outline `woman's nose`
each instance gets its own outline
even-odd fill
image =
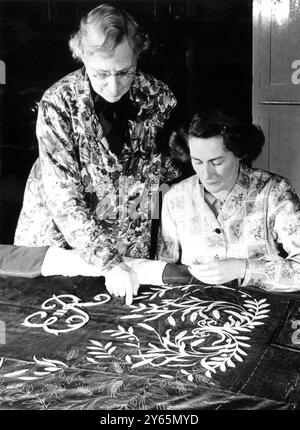
[[[112,75],[108,78],[107,83],[107,85],[109,90],[112,95],[117,95],[119,91],[120,87],[120,84],[116,75]]]
[[[209,179],[214,176],[214,171],[213,166],[209,163],[203,163],[201,167],[202,167],[202,175],[204,179]]]

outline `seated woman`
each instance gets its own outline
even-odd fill
[[[249,168],[244,164],[245,160],[252,162],[260,153],[264,142],[264,135],[260,128],[254,125],[243,125],[222,113],[214,111],[195,115],[190,124],[188,132],[181,140],[173,138],[173,153],[186,161],[190,159],[196,174],[173,186],[165,195],[162,210],[162,234],[159,258],[170,263],[181,263],[188,266],[192,275],[202,282],[209,284],[221,284],[240,278],[242,286],[255,286],[266,290],[285,291],[300,291],[300,204],[298,196],[288,180],[280,176],[263,170]]]

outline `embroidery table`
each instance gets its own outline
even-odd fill
[[[79,277],[72,278],[56,277],[28,279],[1,277],[0,282],[0,409],[51,409],[160,410],[271,409],[300,409],[300,295],[262,293],[256,289],[237,289],[233,286],[167,285],[159,287],[141,286],[139,293],[131,306],[125,305],[123,299],[109,296],[104,287],[103,279]]]

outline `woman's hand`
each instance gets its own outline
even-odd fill
[[[140,285],[138,279],[136,272],[132,269],[125,263],[121,263],[108,271],[105,276],[105,283],[107,291],[112,295],[121,297],[125,297],[125,303],[129,306],[133,300],[133,296],[137,295],[138,289]]]
[[[190,273],[196,278],[202,282],[215,285],[224,283],[229,282],[235,279],[244,278],[246,269],[246,260],[242,259],[228,258],[229,259],[218,260],[214,260],[208,263],[202,264],[191,265],[189,268]]]

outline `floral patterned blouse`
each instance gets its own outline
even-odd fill
[[[256,286],[267,290],[286,291],[300,291],[300,201],[295,191],[288,180],[278,175],[258,169],[251,169],[241,164],[237,182],[229,194],[219,213],[216,217],[204,199],[204,191],[196,175],[189,178],[173,186],[165,195],[162,210],[162,234],[159,253],[160,259],[169,262],[180,262],[187,265],[207,262],[213,259],[238,258],[247,259],[247,267],[242,286]]]
[[[122,255],[134,257],[149,257],[151,226],[151,213],[155,203],[156,193],[161,183],[176,176],[177,172],[172,167],[170,159],[157,152],[155,139],[158,130],[162,128],[176,104],[176,100],[168,86],[151,76],[137,72],[129,92],[130,100],[136,108],[137,114],[134,120],[129,120],[129,143],[125,143],[122,151],[119,157],[110,151],[99,120],[95,112],[90,85],[85,69],[81,68],[61,79],[46,91],[40,102],[37,123],[37,136],[39,144],[39,157],[33,166],[26,185],[23,203],[15,235],[15,245],[39,246],[52,245],[67,248],[76,248],[84,259],[101,267],[119,262]]]

